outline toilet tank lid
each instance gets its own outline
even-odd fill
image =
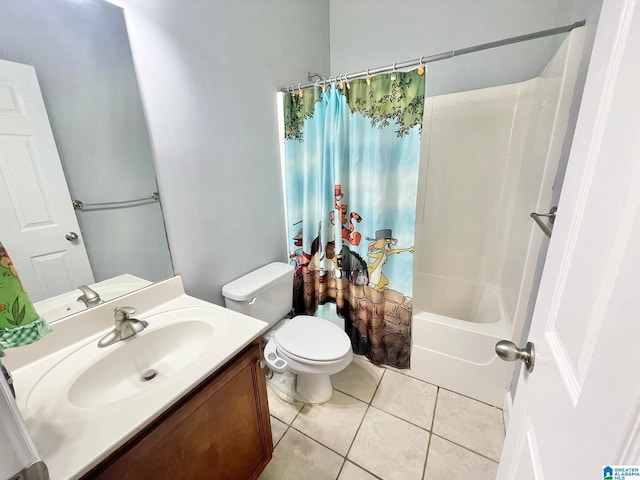
[[[222,293],[225,298],[237,301],[247,301],[260,293],[272,285],[280,281],[287,276],[292,276],[293,266],[280,262],[273,262],[240,277],[224,285],[222,289]]]

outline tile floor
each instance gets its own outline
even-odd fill
[[[274,447],[273,458],[259,480],[367,480],[374,479],[395,480],[494,480],[504,437],[502,410],[410,377],[397,370],[377,367],[358,355],[346,370],[332,377],[335,389],[332,399],[324,405],[311,406],[300,403],[290,404],[283,401],[269,389],[269,399]]]

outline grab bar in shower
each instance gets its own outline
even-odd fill
[[[544,214],[535,213],[535,212],[531,213],[530,216],[548,237],[550,238],[552,233],[553,223],[554,225],[557,209],[555,205],[548,213]],[[543,221],[541,217],[545,217],[549,218],[549,222],[551,226],[546,225]]]
[[[72,205],[75,210],[94,209],[101,209],[114,208],[128,206],[133,206],[136,204],[141,204],[151,202],[159,201],[159,192],[153,192],[149,197],[120,201],[84,204],[81,200],[73,200]]]

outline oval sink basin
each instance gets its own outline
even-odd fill
[[[115,344],[116,349],[103,357],[84,371],[71,385],[68,392],[68,402],[80,407],[94,407],[114,402],[138,393],[164,378],[173,374],[200,356],[211,342],[213,331],[212,325],[199,321],[187,321],[165,326],[140,336],[120,345]],[[145,374],[153,379],[145,379]]]
[[[52,404],[66,403],[71,408],[91,409],[104,406],[133,397],[144,392],[151,394],[150,390],[167,382],[205,354],[218,343],[224,340],[228,325],[226,320],[213,310],[204,308],[187,308],[166,312],[144,318],[149,324],[145,331],[105,348],[98,348],[96,339],[78,349],[60,361],[41,377],[31,390],[26,400],[27,407],[39,418],[48,418]]]

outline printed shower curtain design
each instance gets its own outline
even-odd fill
[[[350,338],[355,353],[366,355],[373,363],[409,368],[412,303],[413,246],[419,155],[425,85],[424,70],[378,76],[331,86],[324,90],[318,86],[285,96],[285,184],[291,263],[295,266],[294,307],[296,314],[314,314],[320,305],[335,303],[338,315],[345,318],[345,329]]]

